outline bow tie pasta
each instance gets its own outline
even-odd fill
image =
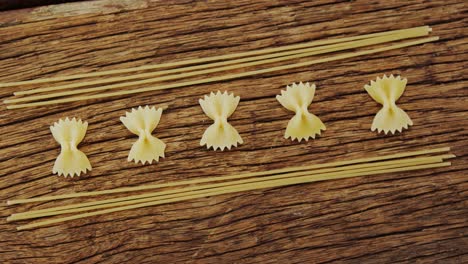
[[[199,102],[205,114],[215,122],[212,125],[208,127],[204,133],[200,142],[200,146],[207,145],[208,150],[211,146],[215,150],[219,149],[223,151],[225,148],[229,149],[233,146],[237,147],[238,144],[242,144],[243,142],[242,138],[234,127],[228,123],[227,119],[235,110],[240,100],[241,97],[228,94],[226,90],[223,94],[219,90],[216,94],[212,92],[208,97],[206,94],[204,98],[199,100]]]
[[[65,177],[69,176],[73,177],[75,174],[79,177],[81,173],[86,173],[87,170],[91,171],[91,166],[89,161],[85,154],[76,147],[82,141],[85,136],[88,124],[87,123],[75,118],[70,120],[68,117],[64,120],[60,119],[59,121],[54,123],[54,125],[50,127],[50,129],[54,138],[61,146],[61,151],[54,164],[53,171],[54,174],[64,175]]]
[[[282,106],[291,111],[295,112],[294,116],[288,123],[284,138],[290,138],[293,140],[297,139],[299,142],[303,139],[307,140],[311,137],[315,140],[316,135],[321,133],[321,130],[326,130],[326,128],[322,121],[316,116],[308,111],[308,106],[312,103],[314,96],[316,87],[315,84],[304,83],[300,82],[299,84],[294,83],[290,86],[287,86],[286,91],[282,90],[281,95],[277,95],[276,98]]]
[[[166,145],[163,141],[152,135],[152,131],[156,128],[160,120],[162,113],[162,108],[155,109],[155,107],[149,107],[147,106],[143,108],[141,106],[136,109],[132,109],[132,112],[126,112],[126,116],[120,118],[121,121],[130,132],[139,136],[138,140],[133,144],[128,156],[128,161],[135,161],[135,163],[141,162],[144,165],[147,161],[150,165],[155,159],[157,163],[160,157],[165,157],[164,153]]]
[[[407,83],[407,79],[403,79],[399,76],[395,78],[392,74],[389,78],[385,74],[383,78],[378,77],[376,81],[371,81],[371,85],[365,85],[365,89],[374,100],[383,106],[381,110],[374,117],[371,129],[373,131],[377,130],[379,134],[382,130],[386,135],[389,131],[393,134],[397,131],[401,132],[409,126],[413,125],[413,123],[409,116],[400,108],[396,104],[396,102],[404,92]]]

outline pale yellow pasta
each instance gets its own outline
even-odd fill
[[[228,94],[226,90],[223,94],[219,90],[216,94],[211,92],[209,96],[205,95],[204,99],[200,99],[199,102],[205,114],[215,122],[212,125],[208,127],[204,133],[200,142],[200,146],[206,145],[208,149],[212,147],[215,151],[219,148],[222,152],[225,148],[229,149],[233,146],[237,147],[238,144],[242,144],[243,140],[236,129],[228,123],[227,119],[235,110],[240,100],[241,97]]]
[[[89,161],[85,154],[77,148],[78,144],[82,141],[85,136],[87,128],[87,122],[83,122],[79,119],[74,118],[70,120],[68,117],[64,120],[60,119],[59,121],[54,123],[54,125],[50,127],[50,129],[54,138],[61,146],[61,151],[55,162],[52,170],[54,174],[64,175],[65,177],[69,176],[73,177],[75,175],[80,176],[81,173],[86,173],[87,171],[92,169]]]
[[[120,118],[121,121],[129,131],[139,136],[138,140],[133,144],[128,156],[128,161],[133,161],[136,163],[140,162],[143,164],[151,164],[154,159],[157,163],[160,157],[165,157],[164,150],[165,152],[166,144],[162,141],[152,135],[152,133],[159,123],[162,113],[162,108],[149,107],[147,106],[143,108],[141,106],[136,109],[132,109],[132,112],[126,112],[126,116]]]
[[[403,129],[407,129],[413,123],[409,116],[400,108],[396,104],[396,102],[404,92],[407,83],[407,79],[403,79],[399,76],[395,78],[392,74],[388,78],[385,74],[383,78],[378,77],[376,81],[371,81],[371,85],[365,85],[365,89],[372,98],[383,106],[381,110],[376,115],[374,118],[371,129],[373,131],[377,130],[379,134],[382,130],[386,134],[389,132],[394,133],[397,131],[402,132]]]
[[[300,82],[299,84],[294,83],[290,86],[287,86],[286,91],[282,90],[281,95],[277,95],[276,98],[282,106],[291,111],[295,112],[295,116],[288,123],[284,137],[294,140],[296,139],[300,142],[303,138],[307,141],[311,137],[315,140],[316,135],[321,133],[322,130],[326,130],[326,128],[322,121],[316,116],[308,111],[308,106],[312,103],[314,96],[316,87],[315,84],[304,83]]]

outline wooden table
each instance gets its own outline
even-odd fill
[[[16,223],[7,223],[4,218],[11,213],[58,205],[54,202],[17,206],[2,207],[0,225],[0,258],[2,263],[326,263],[331,262],[360,263],[468,263],[467,108],[467,6],[464,0],[424,1],[230,1],[121,1],[99,0],[0,12],[0,78],[2,82],[119,68],[256,49],[331,37],[348,36],[425,25],[433,26],[433,34],[442,37],[438,42],[373,55],[218,83],[112,98],[21,110],[0,109],[1,200],[111,188],[268,169],[369,156],[385,149],[390,153],[450,145],[457,156],[451,167],[339,180],[205,198],[186,202],[103,215],[21,232],[15,231]],[[198,101],[203,95],[215,90],[227,90],[241,96],[241,103],[230,121],[239,131],[246,143],[230,151],[214,152],[199,146],[200,137],[211,121],[201,112]],[[379,107],[364,91],[363,85],[383,74],[400,74],[408,79],[408,88],[398,104],[413,118],[414,126],[400,134],[386,135],[370,132],[370,124]],[[318,88],[311,109],[328,127],[319,139],[298,143],[283,138],[284,129],[292,113],[286,111],[275,101],[275,95],[295,80],[315,82]],[[166,158],[156,165],[143,166],[125,161],[130,147],[136,139],[118,120],[133,107],[146,104],[167,107],[155,133],[167,144]],[[67,178],[52,175],[51,169],[59,150],[49,131],[49,125],[65,116],[78,117],[89,122],[88,134],[80,147],[92,161],[93,171],[81,177]],[[0,88],[2,100],[8,97],[20,88]]]

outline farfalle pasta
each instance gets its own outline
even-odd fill
[[[392,74],[388,78],[385,74],[383,78],[378,77],[375,81],[371,81],[371,85],[365,85],[365,89],[374,100],[383,106],[381,110],[374,117],[371,129],[373,131],[377,130],[379,134],[382,130],[386,134],[389,132],[394,133],[397,131],[401,132],[409,126],[413,125],[412,121],[405,111],[400,108],[396,105],[396,102],[404,92],[407,83],[407,79],[403,79],[399,76],[395,78]]]
[[[145,106],[143,109],[140,105],[139,109],[134,109],[130,112],[126,112],[126,116],[120,118],[121,121],[128,130],[134,134],[139,136],[138,140],[133,144],[128,156],[128,161],[133,161],[136,163],[140,162],[143,164],[147,163],[150,164],[154,161],[158,162],[160,157],[165,157],[164,150],[165,152],[166,145],[163,141],[152,135],[152,133],[159,123],[162,113],[162,108],[158,108]]]
[[[316,135],[321,133],[322,130],[326,130],[326,128],[322,121],[316,116],[308,111],[308,106],[312,103],[314,96],[316,87],[315,84],[304,83],[300,82],[299,84],[294,83],[287,87],[286,91],[282,90],[281,95],[277,95],[276,98],[282,106],[291,111],[295,112],[294,116],[288,123],[284,137],[294,140],[296,139],[300,142],[303,138],[307,141],[311,136],[315,140]]]
[[[229,149],[233,146],[237,147],[238,144],[242,144],[243,142],[242,138],[234,127],[228,123],[227,118],[230,117],[237,107],[241,97],[228,94],[226,90],[223,94],[219,90],[216,94],[211,92],[209,96],[205,95],[204,98],[199,100],[200,105],[206,115],[214,121],[214,123],[208,127],[204,133],[200,142],[200,146],[206,145],[208,149],[212,147],[214,150],[221,149],[219,150]]]
[[[79,119],[73,118],[70,120],[68,117],[63,120],[61,119],[52,126],[50,128],[52,134],[54,138],[61,146],[61,151],[54,164],[52,173],[72,177],[76,175],[80,177],[80,174],[92,170],[91,165],[86,155],[76,147],[82,141],[85,136],[88,124],[87,122],[83,122]]]

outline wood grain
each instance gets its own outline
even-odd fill
[[[0,200],[102,189],[277,168],[367,156],[379,150],[404,151],[436,146],[451,146],[457,156],[452,167],[317,183],[213,197],[78,220],[30,231],[17,232],[14,225],[5,221],[7,214],[58,205],[54,202],[2,208],[0,224],[0,260],[4,263],[336,263],[468,263],[467,113],[467,5],[463,0],[428,1],[229,1],[103,1],[73,3],[0,13],[0,81],[10,81],[119,68],[277,46],[330,37],[348,36],[430,24],[441,40],[435,43],[352,59],[218,83],[135,95],[128,98],[113,98],[16,111],[0,108]],[[408,88],[398,104],[411,116],[415,125],[402,134],[392,136],[378,135],[370,131],[372,119],[380,107],[364,92],[363,85],[382,74],[400,74],[408,79]],[[210,121],[201,111],[197,100],[205,94],[217,90],[229,90],[242,97],[240,104],[230,121],[239,131],[245,143],[232,151],[214,152],[199,146],[200,137]],[[314,81],[318,88],[311,109],[328,127],[318,140],[298,143],[283,138],[284,129],[291,115],[276,102],[275,95],[288,84],[295,81]],[[129,148],[136,138],[118,120],[131,107],[146,105],[168,106],[155,133],[167,144],[166,158],[156,165],[142,166],[125,161]],[[49,125],[64,116],[77,116],[89,122],[88,134],[80,146],[93,164],[93,172],[78,178],[62,178],[50,173],[59,148],[50,135]],[[2,101],[18,88],[1,88],[0,95]]]

